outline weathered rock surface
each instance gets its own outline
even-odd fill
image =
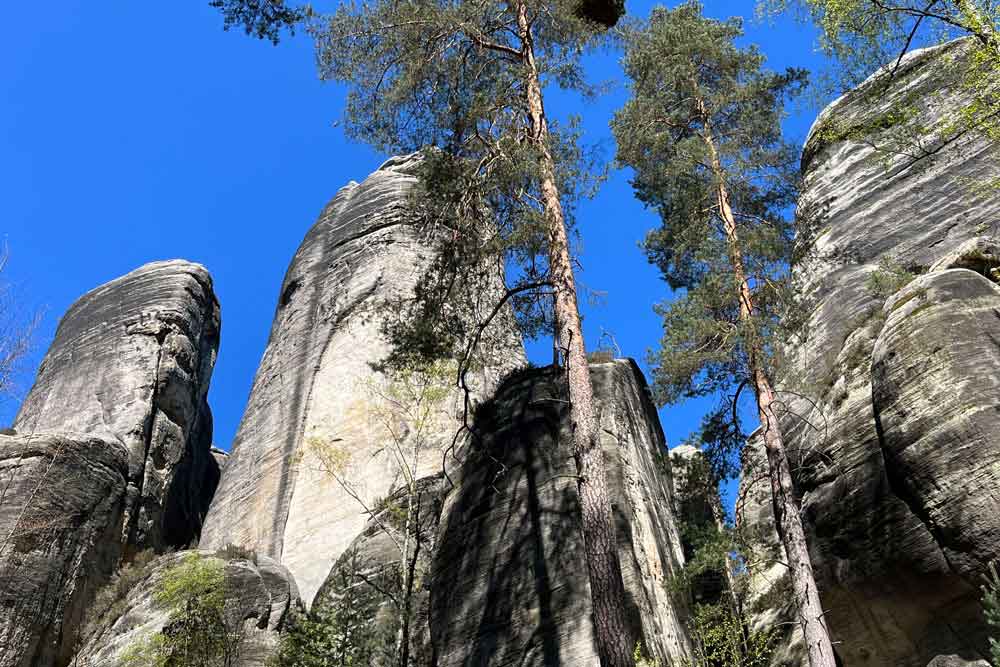
[[[506,383],[492,400],[479,407],[474,428],[481,438],[471,440],[461,453],[462,464],[448,475],[456,485],[445,499],[430,581],[431,633],[439,666],[476,665],[597,665],[590,596],[579,525],[579,505],[563,390],[547,369],[528,371]],[[663,435],[644,381],[633,361],[591,365],[600,422],[600,429],[619,533],[619,546],[631,615],[648,651],[663,664],[672,664],[688,656],[689,646],[680,611],[669,597],[664,581],[684,562],[672,512],[671,485]]]
[[[349,605],[362,626],[361,631],[373,636],[390,637],[394,643],[401,636],[402,616],[409,605],[408,626],[411,665],[435,666],[429,619],[429,575],[436,545],[442,500],[447,486],[443,473],[416,480],[412,498],[406,486],[387,498],[384,505],[338,559],[316,596],[311,611],[321,617],[341,613]],[[395,662],[372,660],[372,667],[392,667]]]
[[[184,551],[162,555],[144,567],[139,583],[128,591],[122,603],[115,607],[100,620],[73,659],[71,667],[118,667],[129,650],[163,630],[168,621],[169,611],[156,602],[155,595],[169,569],[178,565],[192,553],[198,553],[201,557],[224,562],[227,622],[231,628],[242,626],[236,667],[263,667],[276,648],[280,631],[286,626],[291,614],[301,607],[293,576],[283,566],[264,556],[232,557],[225,553],[200,550],[196,552]]]
[[[872,366],[872,396],[887,475],[897,493],[933,536],[951,570],[974,586],[990,564],[1000,558],[1000,444],[995,436],[1000,432],[1000,287],[978,274],[966,269],[954,269],[918,277],[885,302],[887,319],[874,346]]]
[[[369,365],[384,358],[389,350],[379,330],[386,315],[378,307],[409,294],[431,261],[431,244],[417,235],[407,198],[416,180],[413,173],[418,157],[392,158],[360,184],[349,183],[329,203],[295,255],[282,286],[269,341],[202,536],[201,546],[215,548],[235,543],[278,559],[294,573],[305,601],[309,604],[333,565],[366,524],[363,509],[399,485],[402,473],[379,418],[388,409],[386,380]],[[508,317],[490,333],[492,343],[473,384],[479,396],[492,390],[499,376],[523,362],[523,347]],[[438,411],[441,424],[420,447],[417,477],[441,471],[441,453],[459,427],[460,399],[455,393]],[[329,474],[315,446],[335,448],[351,482],[351,494]]]
[[[220,315],[210,276],[203,267],[183,260],[150,263],[90,292],[75,302],[60,321],[56,336],[39,369],[36,381],[13,423],[18,433],[55,432],[90,434],[123,445],[129,453],[128,501],[125,508],[124,541],[133,549],[184,546],[196,537],[219,475],[216,463],[209,453],[212,434],[211,414],[206,399],[219,340]]]
[[[73,648],[77,630],[96,587],[108,578],[121,553],[121,532],[129,469],[129,454],[119,442],[91,436],[37,435],[0,436],[0,620],[0,664],[4,667],[46,667],[67,662]]]
[[[982,621],[975,603],[976,570],[996,548],[995,517],[976,529],[971,526],[990,505],[996,515],[1000,470],[994,463],[1000,443],[976,432],[997,406],[996,380],[975,364],[994,365],[1000,320],[990,315],[991,287],[967,272],[946,271],[919,279],[932,301],[902,305],[902,294],[883,313],[885,294],[874,291],[868,277],[893,265],[917,273],[960,267],[991,275],[1000,229],[1000,198],[974,185],[1000,176],[996,147],[974,133],[947,143],[938,134],[917,153],[905,141],[914,125],[940,127],[964,103],[953,65],[964,61],[966,42],[915,52],[904,59],[889,87],[872,80],[828,107],[816,123],[803,153],[804,188],[799,204],[802,257],[792,269],[809,316],[807,338],[787,344],[790,370],[779,380],[788,411],[783,420],[826,615],[844,665],[925,665],[938,653],[979,659]],[[914,117],[900,120],[889,113],[894,105],[916,109]],[[954,485],[965,479],[965,500]],[[756,512],[765,521],[770,508]],[[783,664],[801,664],[801,655]]]

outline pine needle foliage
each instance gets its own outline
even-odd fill
[[[224,31],[235,27],[243,29],[246,34],[261,39],[265,39],[277,44],[283,31],[294,32],[294,26],[305,19],[309,12],[306,8],[288,6],[281,0],[212,0],[208,5],[219,10],[224,15]]]
[[[311,20],[321,78],[348,84],[344,123],[347,135],[392,155],[422,151],[418,185],[410,206],[419,227],[436,246],[435,261],[412,297],[390,309],[386,331],[394,343],[391,361],[397,366],[416,366],[434,359],[463,357],[500,300],[512,305],[526,336],[550,333],[552,325],[544,207],[540,190],[541,150],[547,150],[555,160],[557,186],[570,234],[574,234],[574,210],[577,200],[592,194],[602,175],[598,152],[581,147],[578,119],[549,123],[548,144],[539,146],[527,115],[525,59],[529,47],[544,83],[592,96],[598,91],[586,81],[579,58],[602,39],[599,25],[577,16],[578,4],[568,0],[527,3],[532,34],[530,46],[518,37],[517,18],[513,3],[442,0],[344,2],[333,15]],[[457,309],[454,303],[471,304],[471,308]]]
[[[787,279],[793,228],[786,214],[797,193],[797,154],[781,136],[783,102],[803,90],[806,74],[797,68],[774,74],[763,69],[764,56],[754,47],[737,48],[733,42],[743,35],[740,18],[721,21],[705,18],[700,3],[687,2],[671,10],[655,7],[646,26],[634,25],[628,33],[624,68],[631,82],[632,97],[615,116],[611,126],[618,143],[618,162],[635,170],[631,182],[639,199],[660,214],[660,226],[648,234],[643,244],[648,257],[660,270],[675,297],[656,306],[664,330],[659,349],[652,356],[655,397],[661,405],[707,395],[732,395],[749,376],[748,357],[750,348],[759,345],[765,365],[773,363],[773,343],[781,331],[780,319],[790,304]],[[754,306],[752,322],[740,321],[740,301],[727,240],[717,204],[719,176],[713,168],[711,150],[703,139],[707,130],[712,133],[737,225]],[[703,422],[705,435],[733,447],[743,434],[730,431],[736,411],[728,404]]]

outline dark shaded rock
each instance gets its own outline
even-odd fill
[[[400,485],[401,471],[372,415],[385,408],[385,378],[370,367],[388,354],[389,348],[380,331],[386,303],[410,294],[432,259],[431,243],[417,233],[408,198],[416,179],[417,156],[393,157],[361,183],[347,184],[327,206],[296,252],[281,288],[269,340],[202,535],[201,547],[219,548],[235,543],[279,560],[293,572],[308,605],[336,562],[367,523],[359,503],[325,471],[310,446],[312,440],[336,444],[343,450],[363,504],[371,504]],[[489,332],[478,372],[469,374],[475,398],[490,392],[501,375],[523,363],[523,347],[511,317],[501,317]],[[461,424],[461,397],[456,391],[439,410],[440,425],[421,447],[417,477],[440,471],[442,454]]]
[[[121,555],[121,533],[129,468],[128,452],[118,441],[89,436],[38,434],[32,436],[0,437],[0,593],[0,664],[4,667],[42,667],[65,664],[71,655],[77,631],[96,588],[107,579]]]
[[[922,359],[956,395],[939,407],[915,400],[912,391],[940,395],[912,377],[894,389],[872,378],[873,351],[884,378],[913,372],[915,353],[893,330],[929,344],[927,335],[883,315],[884,295],[872,290],[868,277],[890,263],[918,274],[959,266],[991,273],[1000,209],[1000,199],[973,184],[1000,177],[996,147],[975,132],[934,148],[919,159],[900,142],[920,127],[938,127],[968,100],[952,67],[966,58],[967,41],[911,53],[903,60],[888,88],[873,79],[828,107],[814,125],[803,154],[804,185],[797,213],[802,232],[794,276],[808,317],[808,337],[785,344],[786,369],[778,383],[787,412],[782,419],[827,620],[844,664],[924,667],[934,655],[977,651],[975,592],[955,559],[964,560],[947,544],[969,530],[954,512],[943,506],[934,509],[937,525],[931,519],[931,504],[949,497],[951,490],[929,493],[928,487],[983,475],[978,461],[920,447],[932,441],[949,449],[962,437],[963,416],[946,413],[949,407],[988,414],[996,402],[995,383],[966,365],[934,366],[960,350],[990,345],[990,325],[973,298],[968,314],[980,328],[975,333],[939,320],[932,333],[943,350],[936,359]],[[997,489],[988,484],[967,489],[974,503],[996,504]],[[764,492],[756,508],[748,506],[745,521],[770,522],[770,508]],[[909,358],[910,371],[884,356],[891,347]],[[956,302],[934,306],[957,317],[966,308]],[[898,106],[914,109],[914,116],[900,120],[891,114]],[[804,664],[804,655],[792,652],[782,664]],[[889,448],[881,431],[894,433]],[[967,467],[943,469],[945,463]]]
[[[36,381],[20,410],[14,425],[19,433],[62,432],[89,434],[120,443],[129,453],[128,500],[125,509],[124,541],[133,549],[184,546],[197,536],[219,471],[209,453],[212,431],[211,415],[206,399],[219,340],[219,308],[208,272],[199,265],[176,260],[148,264],[85,295],[73,304],[61,320],[53,342],[40,367]]]
[[[467,443],[459,468],[450,475],[456,485],[446,498],[430,577],[431,629],[438,666],[597,664],[588,580],[579,525],[579,505],[563,389],[550,369],[527,371],[504,384],[494,399],[478,407],[474,429],[482,438]],[[619,532],[619,546],[631,615],[647,650],[663,664],[672,664],[688,656],[688,638],[664,583],[684,561],[671,509],[671,486],[663,436],[643,378],[633,361],[591,365],[599,416],[601,435]]]
[[[201,557],[223,561],[226,592],[226,613],[229,627],[243,626],[243,634],[235,667],[264,667],[268,658],[274,653],[281,630],[286,626],[292,614],[301,608],[294,579],[285,567],[266,557],[234,551],[229,553],[199,550]],[[169,569],[180,564],[192,551],[183,551],[160,556],[146,567],[139,583],[127,592],[123,602],[100,620],[73,659],[70,667],[118,667],[128,650],[164,630],[170,613],[155,601],[155,595]]]

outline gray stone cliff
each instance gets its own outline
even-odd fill
[[[414,169],[418,156],[392,158],[360,184],[352,183],[339,190],[303,241],[286,273],[267,346],[202,535],[202,547],[219,548],[232,544],[254,549],[282,562],[295,576],[306,604],[310,603],[335,562],[366,525],[364,508],[397,488],[402,474],[379,420],[387,405],[385,377],[370,368],[390,351],[379,330],[387,314],[379,309],[392,300],[408,296],[432,260],[432,246],[412,225],[410,193],[415,182]],[[501,375],[524,362],[521,338],[508,317],[493,328],[489,352],[472,384],[480,397],[490,392]],[[421,443],[417,477],[440,471],[442,452],[461,425],[461,400],[456,391],[441,409],[435,437]],[[350,493],[329,473],[320,452],[335,453],[352,485]]]
[[[904,59],[889,86],[873,79],[826,108],[814,127],[803,155],[804,186],[797,213],[803,232],[793,273],[808,314],[807,336],[786,345],[789,364],[779,384],[787,411],[783,419],[821,595],[840,658],[847,666],[888,665],[923,667],[938,656],[974,661],[983,657],[983,621],[977,604],[979,576],[986,562],[999,556],[1000,520],[1000,400],[996,371],[1000,325],[1000,290],[991,282],[1000,232],[1000,197],[978,185],[1000,176],[997,148],[974,132],[952,141],[942,125],[966,100],[954,73],[966,54],[964,41],[916,52]],[[900,270],[922,275],[895,294],[879,293],[870,277]],[[771,510],[765,493],[746,505],[743,522],[767,526]],[[780,585],[780,568],[756,571],[761,589]],[[935,128],[922,144],[911,144],[917,126]],[[780,664],[805,664],[794,650],[784,653]],[[892,108],[913,109],[911,116],[894,117]]]
[[[210,453],[211,415],[205,402],[219,338],[219,309],[205,268],[183,261],[150,263],[81,297],[65,314],[12,429],[16,435],[0,438],[0,533],[0,597],[0,665],[14,667],[66,665],[91,598],[123,559],[140,550],[184,545],[196,537],[218,478],[218,466]]]
[[[282,630],[293,613],[301,607],[295,582],[285,567],[263,556],[235,557],[208,551],[183,551],[163,555],[143,567],[143,575],[138,584],[128,590],[122,603],[105,612],[72,660],[71,667],[119,667],[129,651],[162,630],[168,622],[169,612],[156,602],[155,595],[169,569],[181,563],[189,554],[197,553],[204,559],[215,559],[222,563],[226,595],[225,612],[228,626],[240,637],[239,649],[233,667],[264,667],[268,658],[273,654]]]
[[[503,386],[494,399],[478,407],[473,438],[460,454],[461,463],[448,476],[456,486],[446,495],[430,579],[430,630],[438,666],[481,665],[596,665],[598,661],[590,612],[590,594],[579,523],[575,465],[571,452],[563,390],[547,369],[526,371]],[[664,585],[683,563],[680,541],[672,512],[671,485],[662,432],[642,374],[631,360],[591,365],[603,444],[619,535],[619,547],[631,615],[646,650],[662,664],[676,664],[689,655],[689,642],[682,621],[685,611],[676,607]]]
[[[125,543],[134,549],[184,546],[196,538],[218,478],[218,467],[211,455],[212,421],[206,399],[219,341],[220,316],[209,273],[200,265],[176,260],[149,264],[89,292],[74,303],[61,320],[53,342],[40,366],[35,384],[22,405],[13,426],[19,434],[58,432],[94,435],[121,444],[129,452],[129,481],[123,533]]]
[[[89,436],[38,434],[31,436],[0,436],[0,603],[0,667],[47,667],[64,664],[72,654],[76,634],[94,592],[112,572],[122,552],[121,531],[129,471],[129,454],[118,441]]]

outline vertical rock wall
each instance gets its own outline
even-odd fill
[[[527,372],[504,385],[494,399],[478,408],[475,424],[476,437],[463,449],[459,468],[448,475],[456,485],[445,499],[431,575],[431,633],[439,665],[597,665],[589,586],[580,530],[578,495],[562,385],[545,369]],[[663,435],[641,374],[632,361],[622,361],[591,366],[619,539],[619,544],[630,614],[648,653],[662,664],[674,664],[688,656],[689,643],[681,621],[683,613],[670,598],[664,583],[684,562],[672,512],[671,489]]]
[[[219,310],[209,275],[202,266],[182,261],[151,263],[82,296],[65,314],[14,425],[15,436],[0,438],[0,665],[7,667],[47,667],[67,664],[91,599],[124,557],[135,551],[184,545],[196,538],[218,477],[218,467],[211,453],[211,415],[205,402],[219,339]]]
[[[976,600],[978,575],[987,559],[996,558],[1000,441],[992,437],[1000,404],[993,368],[1000,332],[995,287],[989,283],[1000,229],[1000,197],[980,185],[1000,177],[997,148],[978,134],[949,135],[946,123],[969,98],[959,85],[958,67],[968,62],[966,41],[908,54],[888,85],[875,78],[831,105],[820,115],[803,152],[804,187],[798,207],[801,258],[792,269],[809,316],[807,337],[787,344],[789,367],[779,383],[789,412],[783,417],[822,598],[840,655],[846,665],[926,665],[936,654],[957,654],[969,659],[980,658],[983,625]],[[894,296],[878,290],[870,277],[898,273],[900,268],[922,276]],[[747,512],[746,521],[770,521],[765,493]]]
[[[121,531],[129,469],[129,456],[120,442],[93,437],[40,434],[33,436],[0,436],[0,623],[0,664],[4,667],[45,667],[66,664],[92,595],[114,570],[122,551]]]
[[[409,212],[417,155],[391,159],[361,183],[349,183],[329,203],[295,255],[282,286],[269,341],[203,533],[202,546],[216,548],[232,544],[253,548],[283,562],[294,574],[305,602],[310,603],[335,562],[365,525],[365,508],[398,486],[401,475],[382,421],[389,386],[371,367],[390,351],[380,333],[384,303],[409,295],[432,259],[430,242],[418,237]],[[472,385],[488,393],[505,371],[524,363],[523,347],[511,320],[507,317],[490,333],[489,353]],[[440,425],[434,437],[421,444],[417,476],[440,471],[442,451],[460,426],[461,402],[454,393],[440,412]],[[333,453],[352,489],[349,494],[330,472],[329,461],[316,456],[316,445]]]
[[[134,549],[184,546],[196,538],[219,473],[211,454],[212,422],[206,399],[219,341],[220,316],[209,273],[200,265],[177,260],[148,264],[81,297],[62,317],[54,340],[39,369],[35,383],[19,411],[13,427],[22,435],[46,432],[90,434],[121,444],[129,453],[129,477],[122,541]]]

